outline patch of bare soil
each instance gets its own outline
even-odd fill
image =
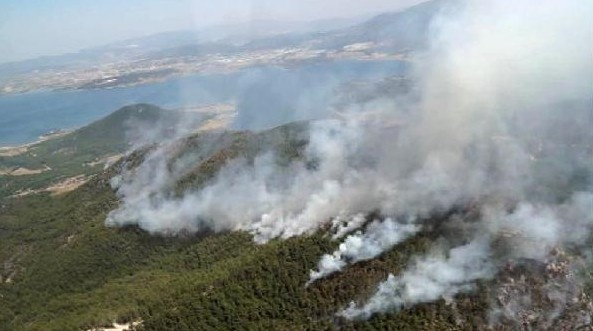
[[[74,190],[81,186],[90,180],[93,176],[77,175],[79,176],[70,177],[63,180],[59,182],[53,184],[45,188],[39,189],[25,189],[21,190],[10,196],[10,198],[17,198],[26,196],[31,194],[35,194],[43,192],[49,192],[53,195],[60,195]]]
[[[58,195],[66,193],[72,191],[76,189],[87,182],[91,177],[83,175],[79,175],[77,176],[71,177],[59,182],[52,185],[42,190],[45,191],[50,192],[54,195]]]
[[[209,119],[201,123],[201,124],[196,130],[204,132],[202,131],[222,130],[227,129],[232,122],[236,115],[236,105],[229,103],[218,103],[216,104],[212,104],[206,105],[180,109],[181,111],[203,113],[211,116]]]
[[[93,167],[97,165],[103,164],[107,167],[113,164],[123,157],[125,155],[120,153],[120,154],[111,155],[86,163],[86,165]]]
[[[23,167],[19,167],[14,169],[0,169],[0,175],[13,176],[22,176],[39,174],[52,169],[46,165],[45,164],[44,168],[38,169],[31,169]]]
[[[198,130],[199,131],[204,131],[223,130],[228,128],[233,121],[237,114],[236,109],[234,105],[225,105],[224,107],[220,107],[216,109],[216,111],[212,112],[214,116],[202,123]]]
[[[0,147],[0,157],[10,157],[17,156],[23,154],[27,152],[29,148],[29,146],[25,145],[26,146],[8,147]]]

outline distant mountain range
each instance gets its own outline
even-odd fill
[[[351,18],[344,18],[307,22],[291,22],[257,21],[242,24],[218,26],[197,31],[173,31],[127,40],[63,55],[42,57],[23,61],[0,64],[0,76],[5,77],[26,74],[34,71],[57,70],[68,68],[81,68],[102,63],[194,55],[220,54],[230,54],[248,51],[294,47],[307,47],[315,49],[334,49],[353,44],[371,42],[377,44],[383,49],[401,51],[418,48],[425,45],[430,19],[436,14],[441,6],[442,1],[429,1],[401,11],[381,14],[370,18],[366,16]]]

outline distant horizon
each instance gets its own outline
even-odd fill
[[[141,2],[134,0],[124,3],[109,0],[99,3],[85,1],[59,0],[49,4],[38,1],[10,3],[0,3],[0,45],[3,45],[3,51],[0,55],[0,65],[15,63],[41,58],[70,54],[119,42],[165,33],[184,31],[197,31],[212,28],[245,24],[252,22],[271,22],[302,23],[368,17],[382,13],[401,10],[426,1],[427,0],[370,0],[366,4],[354,3],[342,3],[338,0],[310,1],[288,4],[283,1],[259,0],[237,3],[238,0],[226,0],[216,4],[203,4],[193,0],[183,0],[174,4],[161,0],[153,0]]]
[[[211,29],[245,25],[256,23],[281,23],[281,21],[270,19],[255,19],[251,21],[247,21],[225,24],[215,24],[201,27],[167,30],[146,34],[137,35],[94,45],[60,53],[42,55],[16,60],[11,60],[3,62],[0,61],[0,65],[4,65],[13,63],[17,63],[49,57],[57,57],[71,54],[75,54],[92,49],[106,47],[113,44],[121,43],[138,39],[148,38],[164,34],[190,32],[199,33]],[[375,12],[345,17],[331,17],[307,21],[308,20],[298,20],[282,22],[284,23],[303,24],[336,20],[356,20],[358,17],[362,21],[384,13],[395,12],[393,11],[381,11],[379,12]]]

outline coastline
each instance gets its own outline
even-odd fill
[[[38,139],[32,142],[18,145],[14,145],[0,146],[0,157],[11,157],[20,155],[25,153],[32,147],[36,145],[52,139],[60,137],[70,133],[76,129],[60,129],[58,130],[54,130],[46,134],[39,136]]]

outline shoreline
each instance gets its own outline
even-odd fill
[[[20,155],[26,153],[31,147],[49,140],[63,136],[75,131],[75,129],[60,129],[58,130],[54,130],[46,134],[39,136],[36,140],[32,142],[15,145],[0,145],[0,157],[11,157]]]
[[[27,152],[28,149],[36,145],[52,139],[66,135],[75,131],[81,127],[74,128],[53,130],[45,134],[38,136],[36,140],[30,142],[20,143],[9,145],[3,145],[0,142],[0,157],[8,157],[20,155]],[[206,103],[169,109],[173,111],[205,113],[217,113],[217,115],[235,113],[236,111],[236,105],[232,102],[217,102],[213,103]]]
[[[101,84],[102,79],[99,75],[94,79],[83,84],[58,84],[54,87],[50,86],[35,86],[19,89],[12,89],[6,90],[0,83],[0,97],[17,96],[46,92],[69,91],[82,91],[105,90],[135,87],[165,82],[169,80],[177,79],[189,76],[220,75],[224,75],[243,70],[255,68],[262,66],[277,66],[289,69],[293,67],[295,63],[301,65],[329,63],[335,63],[343,61],[376,62],[394,62],[403,63],[412,61],[406,52],[394,53],[381,53],[365,54],[364,52],[346,51],[335,53],[326,50],[326,56],[306,57],[282,62],[270,61],[266,63],[262,63],[255,61],[247,65],[226,65],[214,64],[213,67],[206,67],[199,70],[184,70],[176,71],[160,76],[130,81],[119,82],[116,84]],[[116,76],[108,79],[124,80],[127,76],[139,73],[150,73],[155,71],[137,71],[131,70]]]

